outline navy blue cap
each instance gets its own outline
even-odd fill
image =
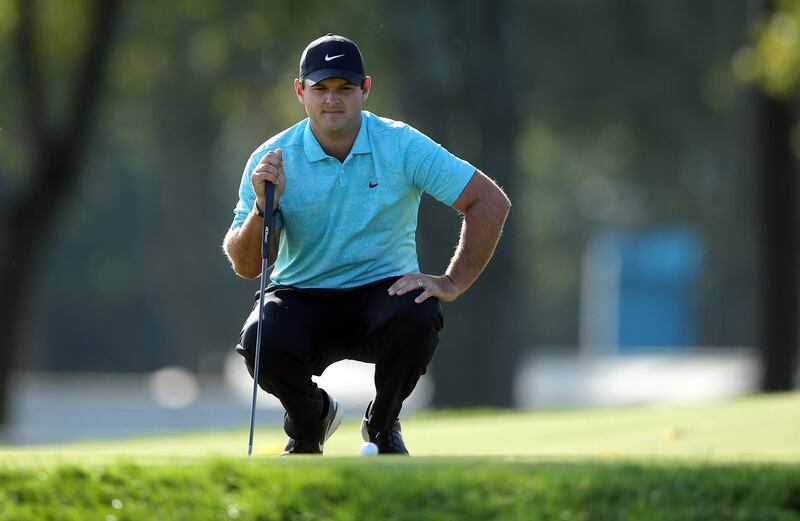
[[[300,59],[299,76],[300,81],[309,80],[311,84],[333,77],[342,78],[356,85],[361,85],[365,76],[365,68],[363,58],[359,49],[355,43],[345,37],[330,33],[313,41],[305,48]]]

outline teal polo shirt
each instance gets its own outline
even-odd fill
[[[255,196],[250,180],[251,174],[266,152],[282,147],[285,166],[286,188],[280,200],[280,209],[275,226],[281,230],[278,256],[271,277],[272,284],[309,288],[352,288],[385,278],[419,270],[416,246],[416,233],[418,209],[422,194],[427,193],[444,204],[452,206],[475,172],[475,167],[451,154],[441,146],[407,124],[379,117],[363,110],[361,127],[350,152],[343,163],[325,153],[313,133],[308,118],[265,142],[251,155],[244,169],[239,190],[239,200],[234,210],[233,228],[239,228],[253,208]]]

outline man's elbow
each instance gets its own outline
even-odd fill
[[[255,270],[248,268],[241,267],[236,264],[232,262],[231,265],[233,270],[236,275],[244,279],[248,279],[249,280],[257,278],[260,274],[260,270]]]
[[[222,245],[223,252],[228,260],[231,267],[235,274],[240,277],[246,279],[254,279],[260,275],[260,266],[256,266],[249,263],[245,263],[236,255],[231,246],[231,234],[229,233],[225,238]]]
[[[498,183],[484,174],[483,177],[487,181],[487,185],[481,191],[484,195],[484,197],[491,208],[494,214],[499,216],[505,219],[511,208],[511,201]]]
[[[493,195],[492,202],[492,206],[495,210],[497,214],[501,215],[505,219],[510,211],[512,204],[510,200],[503,190],[498,186]]]
[[[512,204],[509,197],[503,192],[501,192],[502,198],[502,207],[505,213],[505,215],[508,215],[512,206]]]
[[[235,274],[240,277],[246,279],[255,279],[261,274],[261,266],[250,263],[244,263],[226,253],[231,267]]]

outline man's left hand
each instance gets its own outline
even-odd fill
[[[389,295],[393,296],[398,295],[402,295],[409,292],[422,289],[422,293],[415,298],[415,303],[421,303],[430,297],[435,297],[444,302],[449,302],[455,300],[461,293],[456,286],[452,279],[448,275],[439,276],[429,275],[421,273],[407,273],[395,282],[388,290]]]

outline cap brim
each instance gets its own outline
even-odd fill
[[[364,77],[359,73],[345,69],[333,68],[328,69],[323,69],[311,72],[302,79],[308,80],[313,84],[329,78],[342,78],[349,82],[361,86]]]

